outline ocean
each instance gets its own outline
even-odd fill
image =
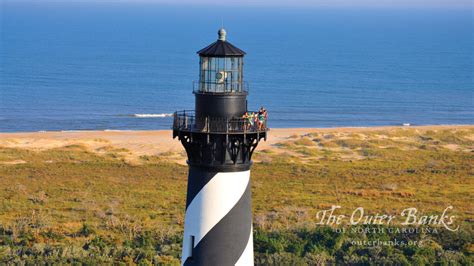
[[[429,9],[283,8],[192,6],[177,6],[140,3],[25,3],[1,2],[0,25],[0,132],[71,130],[136,130],[169,129],[172,122],[171,114],[176,110],[193,109],[192,82],[198,79],[198,50],[215,41],[221,24],[227,29],[227,40],[248,53],[245,59],[245,80],[250,83],[249,110],[265,106],[269,113],[269,127],[352,127],[398,125],[474,124],[473,39],[473,20],[471,10],[453,9]]]

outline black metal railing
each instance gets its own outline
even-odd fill
[[[225,82],[225,81],[221,83],[217,82],[194,81],[193,84],[193,92],[202,93],[248,93],[249,91],[249,86],[247,82]]]
[[[267,130],[267,120],[261,121],[257,118],[230,118],[208,117],[196,117],[194,111],[189,110],[174,112],[173,130],[208,133],[248,133],[263,132]]]

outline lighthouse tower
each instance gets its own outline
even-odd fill
[[[251,157],[260,140],[266,139],[267,129],[265,120],[259,121],[244,117],[247,111],[248,84],[243,80],[243,60],[245,52],[226,41],[226,31],[221,28],[218,32],[218,40],[198,52],[200,59],[199,81],[193,83],[193,92],[195,96],[195,111],[175,111],[173,125],[173,138],[178,137],[187,152],[189,169],[182,257],[182,265],[216,265],[220,266],[233,265],[253,265],[253,246],[250,180]]]

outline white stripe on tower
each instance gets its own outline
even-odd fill
[[[253,265],[254,260],[253,247],[253,227],[251,227],[249,239],[245,249],[238,261],[237,261],[235,265],[238,266],[244,266]],[[251,263],[253,264],[249,264],[249,262]]]
[[[188,184],[188,195],[191,187],[199,187],[202,179],[210,178],[194,197],[188,199],[188,206],[186,210],[182,257],[182,265],[201,265],[203,261],[223,263],[222,259],[228,262],[233,260],[233,265],[237,262],[242,265],[253,265],[253,242],[251,226],[250,185],[250,171],[212,173],[190,169]],[[205,250],[206,256],[212,256],[216,258],[202,258],[197,256],[205,256],[200,250]],[[235,223],[245,225],[237,229]],[[243,247],[240,251],[233,247]],[[193,261],[187,259],[193,255]],[[215,256],[209,253],[216,253]],[[221,245],[228,245],[227,247]]]

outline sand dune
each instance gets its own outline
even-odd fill
[[[185,164],[185,154],[182,146],[177,139],[173,139],[171,130],[141,131],[126,131],[82,131],[38,132],[4,133],[0,133],[0,146],[2,147],[27,149],[32,150],[44,150],[74,145],[81,145],[94,152],[103,153],[113,149],[122,149],[123,154],[126,159],[133,162],[139,157],[143,155],[161,155],[165,154],[173,161],[183,164]],[[269,130],[267,142],[260,142],[258,150],[269,149],[278,152],[279,148],[275,144],[286,140],[295,135],[300,136],[314,132],[338,134],[355,133],[363,134],[367,132],[383,130],[412,129],[423,131],[431,130],[450,129],[473,129],[474,125],[442,125],[440,126],[393,127],[328,128],[278,128]]]

